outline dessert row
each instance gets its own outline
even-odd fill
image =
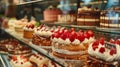
[[[94,37],[94,32],[90,30],[86,30],[86,31],[81,30],[77,31],[73,28],[67,29],[69,28],[63,27],[59,27],[61,26],[55,27],[57,26],[50,27],[45,25],[35,26],[33,25],[35,24],[26,24],[28,25],[24,25],[23,29],[22,27],[23,32],[22,30],[21,35],[22,33],[24,38],[29,37],[31,37],[27,39],[31,39],[31,43],[39,47],[43,46],[47,48],[48,46],[49,51],[53,57],[61,59],[70,60],[83,60],[83,62],[84,66],[93,67],[95,64],[97,67],[101,67],[108,66],[110,65],[119,67],[119,57],[120,57],[119,53],[119,49],[120,39],[115,39],[117,40],[111,39],[110,40],[109,38],[110,42],[107,42],[105,38],[101,38],[98,40],[97,40],[95,35]],[[14,32],[19,32],[15,30],[15,27],[11,29],[16,31]],[[33,30],[28,30],[29,28]],[[26,33],[30,33],[26,35],[25,35]],[[28,35],[31,34],[33,35]]]
[[[90,5],[91,6],[83,7],[78,8],[78,9],[77,11],[73,10],[70,10],[66,13],[65,13],[61,10],[57,8],[49,8],[45,10],[44,11],[43,13],[44,17],[44,21],[50,21],[48,22],[55,21],[64,23],[68,23],[73,22],[73,23],[77,22],[77,25],[84,26],[97,26],[111,28],[120,28],[119,23],[119,16],[120,12],[119,14],[120,7],[115,7],[113,10],[111,7],[111,9],[107,11],[108,10],[101,11],[96,7],[95,9],[94,7]],[[79,13],[76,13],[77,12]]]
[[[8,54],[8,58],[6,57],[10,63],[10,66],[13,67],[62,67],[60,66],[54,62],[37,53],[38,52],[33,52],[32,49],[31,49],[28,47],[24,45],[20,45],[20,44],[17,40],[13,39],[4,39],[6,40],[1,40],[0,43],[0,53],[6,54],[4,53]]]

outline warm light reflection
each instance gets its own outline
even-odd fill
[[[64,12],[62,13],[66,14],[70,9],[71,11],[70,4],[70,0],[61,0],[60,3],[61,6],[63,6],[59,8]]]
[[[111,8],[109,7],[115,6],[119,4],[119,0],[108,0],[107,7],[105,8]]]
[[[119,13],[117,13],[113,11],[108,11],[108,14],[106,16],[110,19],[108,20],[113,20],[110,22],[115,23],[119,23]]]
[[[83,1],[85,5],[89,4],[92,0],[81,0]]]

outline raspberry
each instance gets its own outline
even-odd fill
[[[102,46],[99,50],[100,53],[104,53],[105,52],[105,48],[103,47]]]
[[[110,55],[116,54],[116,49],[112,48],[110,50]]]

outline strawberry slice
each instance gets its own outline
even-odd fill
[[[84,41],[85,37],[83,32],[81,31],[82,32],[78,32],[77,35],[77,39],[81,41],[80,42]]]
[[[64,40],[66,40],[67,36],[64,34],[63,34],[59,37],[62,38]]]
[[[115,40],[114,39],[110,39],[110,41],[109,42],[113,44],[115,44]]]
[[[99,40],[99,42],[103,45],[104,45],[104,41],[105,41],[104,37],[101,37]]]
[[[73,42],[77,37],[77,35],[75,31],[71,32],[71,33],[69,37],[70,41]]]
[[[95,52],[96,48],[98,48],[99,42],[97,39],[92,45],[93,50],[94,50]]]
[[[87,32],[91,38],[92,37],[94,36],[94,32],[92,30],[88,30]]]
[[[64,33],[64,30],[62,30],[58,32],[60,36],[61,35]]]
[[[70,32],[67,30],[65,30],[62,34],[61,32],[60,38],[63,38],[61,39],[66,40],[66,38],[69,38]]]
[[[57,38],[61,37],[60,36],[59,33],[54,33],[53,35],[52,33],[52,38],[56,37]]]
[[[120,39],[118,39],[114,42],[119,45],[120,45]]]
[[[84,33],[85,38],[89,39],[90,37],[89,33],[86,31]]]
[[[105,48],[103,47],[102,46],[99,50],[100,53],[104,53],[105,52]]]
[[[116,49],[115,48],[111,48],[110,51],[110,55],[116,54]]]

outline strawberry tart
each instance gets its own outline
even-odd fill
[[[32,64],[29,60],[29,59],[21,55],[22,56],[11,56],[10,62],[12,67],[34,67],[36,66]]]
[[[51,38],[53,46],[52,45],[53,56],[54,56],[65,59],[69,59],[78,60],[84,57],[81,56],[86,55],[87,55],[87,49],[89,44],[88,43],[88,42],[91,43],[94,41],[94,36],[93,32],[89,30],[90,31],[84,31],[86,32],[81,31],[81,30],[77,32],[73,29],[75,28],[71,28],[71,30],[65,29],[67,30],[65,30],[58,31],[54,33],[53,34]]]
[[[34,31],[35,25],[31,23],[29,23],[25,25],[23,29],[24,33],[23,31],[23,37],[29,39],[31,39],[33,35]]]
[[[97,67],[109,67],[107,66],[112,65],[118,67],[119,67],[118,64],[119,66],[120,55],[119,50],[120,52],[120,39],[115,40],[111,39],[110,42],[106,42],[105,43],[104,38],[99,39],[101,40],[97,40],[90,45],[88,49],[88,54],[89,52],[91,62],[90,67],[91,67],[96,64]]]

